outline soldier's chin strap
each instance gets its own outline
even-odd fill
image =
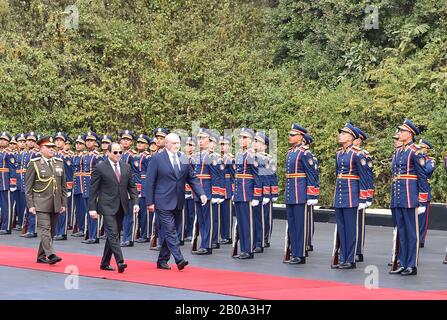
[[[54,196],[57,190],[57,185],[56,180],[53,175],[47,179],[44,179],[40,177],[39,171],[37,167],[36,162],[33,162],[34,168],[37,175],[38,181],[37,179],[38,182],[47,183],[46,187],[40,190],[36,189],[33,188],[33,191],[37,193],[41,193],[45,191],[49,188],[52,183],[53,187],[53,194]]]

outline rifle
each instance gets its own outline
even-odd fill
[[[197,212],[196,212],[194,220],[193,229],[193,237],[191,243],[192,241],[192,247],[191,251],[193,252],[197,251],[198,238],[199,234],[199,226]]]
[[[157,224],[156,221],[156,213],[154,212],[152,227],[152,230],[150,240],[150,250],[156,250],[157,246],[158,230]]]
[[[288,263],[290,259],[291,250],[289,233],[288,226],[288,222],[286,222],[285,236],[284,251],[284,256],[283,263]]]
[[[233,231],[233,252],[232,256],[233,258],[237,258],[238,254],[238,250],[239,234],[237,227],[237,220],[236,220]]]
[[[393,252],[391,264],[391,271],[393,271],[397,270],[398,266],[398,260],[400,248],[399,239],[399,235],[397,227],[395,227],[393,231]]]
[[[337,230],[337,226],[335,223],[334,240],[333,249],[332,253],[332,257],[331,268],[338,268],[339,260],[340,241]]]

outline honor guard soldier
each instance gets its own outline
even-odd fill
[[[396,162],[396,171],[394,175],[395,182],[394,186],[395,190],[394,203],[397,227],[399,237],[400,267],[394,271],[390,271],[391,274],[400,274],[405,276],[417,274],[417,269],[419,249],[419,237],[418,214],[425,212],[428,198],[428,190],[426,182],[425,165],[426,164],[425,155],[421,152],[421,148],[413,143],[414,139],[420,132],[414,123],[410,119],[405,119],[403,125],[399,126],[398,140],[404,144],[397,152],[395,160]]]
[[[30,214],[37,215],[37,229],[41,240],[37,256],[37,263],[53,264],[63,260],[56,255],[53,246],[53,239],[58,218],[58,214],[64,212],[66,207],[66,185],[63,161],[61,159],[54,157],[54,148],[53,137],[47,136],[39,139],[37,143],[40,147],[41,156],[31,160],[27,169],[25,183],[26,195],[26,199]]]
[[[233,238],[233,257],[241,259],[251,259],[254,257],[253,252],[254,245],[253,222],[253,208],[259,205],[262,200],[262,182],[258,175],[258,165],[255,159],[255,153],[251,146],[255,134],[251,128],[241,128],[239,135],[241,148],[236,155],[235,160],[235,173],[234,192],[233,196],[237,222],[235,227],[237,233]],[[237,256],[237,236],[240,240],[240,254]]]
[[[359,208],[358,229],[359,233],[358,236],[356,252],[356,262],[363,262],[364,258],[363,253],[364,253],[365,231],[365,224],[366,208],[371,206],[374,192],[374,178],[372,158],[369,152],[362,147],[362,143],[367,140],[367,135],[360,128],[356,127],[355,128],[359,138],[354,140],[353,144],[353,148],[358,149],[358,154],[361,158],[362,163],[366,161],[367,164],[366,169],[368,176],[368,194],[365,208],[361,210]]]
[[[108,149],[109,145],[113,142],[113,138],[109,135],[101,135],[100,140],[101,138],[101,155],[102,161],[104,161],[108,160]]]
[[[20,192],[18,188],[19,178],[20,177],[18,172],[20,164],[20,161],[18,161],[17,147],[17,143],[15,135],[11,135],[11,139],[9,143],[9,147],[8,148],[10,153],[14,159],[13,161],[14,165],[13,169],[10,172],[10,179],[14,182],[10,189],[12,202],[12,224],[11,228],[15,230],[17,224],[16,219],[18,215],[17,210],[17,205]]]
[[[99,139],[98,135],[94,132],[90,131],[85,135],[85,143],[87,151],[84,155],[81,160],[81,166],[82,172],[81,176],[83,191],[82,195],[85,206],[85,208],[88,208],[88,202],[90,186],[91,176],[96,167],[99,162],[100,153],[95,148]],[[87,209],[85,212],[85,225],[84,236],[85,240],[81,243],[91,244],[95,244],[99,243],[99,235],[98,220],[91,218]]]
[[[21,231],[25,216],[26,212],[26,204],[25,189],[24,185],[26,169],[24,166],[24,156],[26,152],[26,138],[24,133],[16,134],[17,147],[17,151],[14,155],[16,168],[17,195],[16,202],[17,222],[15,230]]]
[[[158,232],[159,231],[157,227],[159,224],[156,208],[153,216],[151,234],[150,249],[159,251],[164,240],[163,234]],[[160,127],[153,130],[153,134],[155,138],[156,151],[153,152],[162,152],[165,148],[165,139],[169,132],[170,131],[165,128]],[[151,148],[155,149],[154,147]]]
[[[132,148],[133,141],[136,139],[133,132],[129,130],[122,130],[120,134],[119,142],[122,147],[123,153],[122,157],[120,161],[129,165],[132,166],[133,158],[136,154],[136,153]],[[135,239],[136,227],[137,222],[133,214],[129,214],[124,216],[123,223],[123,238],[120,244],[121,247],[133,247]],[[133,212],[132,208],[129,208],[129,212]]]
[[[426,236],[428,230],[429,218],[430,211],[431,191],[431,186],[429,180],[432,176],[436,166],[435,159],[429,156],[428,153],[433,147],[431,143],[425,139],[420,139],[419,144],[421,148],[421,152],[425,155],[425,171],[426,179],[422,182],[427,185],[423,188],[427,188],[428,192],[427,202],[423,203],[426,208],[425,212],[418,215],[419,225],[419,230],[420,248],[424,248]]]
[[[234,208],[232,199],[233,195],[234,182],[235,168],[234,170],[235,161],[234,156],[230,152],[230,139],[221,135],[220,139],[221,155],[225,168],[223,173],[225,185],[224,200],[220,205],[220,222],[221,244],[232,244],[232,239],[233,217]]]
[[[73,182],[74,180],[73,189],[74,204],[73,211],[74,219],[73,231],[72,236],[77,237],[84,237],[85,223],[85,217],[87,210],[87,204],[83,195],[85,192],[82,177],[84,173],[83,170],[83,160],[86,155],[85,148],[85,135],[78,135],[75,141],[76,154],[73,157]]]
[[[66,176],[67,203],[66,211],[59,215],[56,230],[56,235],[54,240],[58,241],[63,240],[67,240],[67,233],[71,222],[72,210],[74,204],[73,189],[73,159],[70,153],[66,149],[66,142],[68,141],[68,137],[65,132],[57,132],[53,137],[56,148],[58,150],[55,156],[59,158],[63,161],[64,165],[64,169]]]
[[[257,164],[258,173],[262,186],[262,203],[259,205],[253,208],[254,224],[254,237],[255,245],[254,243],[253,253],[262,253],[265,246],[264,239],[265,241],[265,208],[270,208],[271,194],[271,184],[269,168],[269,156],[265,151],[270,141],[264,132],[257,132],[254,138],[253,147],[255,154],[255,160]]]
[[[368,181],[367,164],[365,158],[359,154],[359,149],[353,146],[353,140],[360,138],[355,128],[352,124],[348,123],[343,128],[339,130],[339,136],[338,140],[342,147],[336,152],[336,178],[334,200],[334,204],[336,216],[336,224],[337,229],[336,236],[339,240],[340,245],[339,264],[337,265],[333,264],[332,267],[342,269],[351,269],[356,268],[356,264],[355,260],[358,235],[358,221],[359,215],[358,211],[365,208],[368,197]]]
[[[216,143],[218,138],[208,129],[200,128],[197,135],[199,148],[199,152],[195,154],[193,165],[194,173],[198,178],[207,198],[206,204],[202,205],[199,197],[195,195],[196,209],[198,220],[199,230],[201,238],[200,249],[196,250],[197,244],[197,233],[193,235],[192,253],[200,255],[212,254],[213,244],[216,249],[217,240],[214,232],[217,225],[218,203],[223,200],[223,193],[224,183],[222,174],[223,172],[220,162],[220,157],[214,152],[210,152],[210,143]]]
[[[196,213],[194,197],[194,193],[191,186],[187,182],[185,185],[185,202],[183,212],[185,219],[185,240],[190,241],[192,240],[193,229],[194,223],[196,217]],[[194,157],[196,143],[192,137],[188,137],[186,141],[185,148],[185,153],[188,158],[190,166],[192,165]]]
[[[25,135],[26,141],[26,150],[22,158],[24,171],[28,168],[29,162],[33,159],[40,156],[39,152],[38,152],[36,143],[38,139],[38,134],[34,132],[30,132]],[[37,237],[37,232],[36,219],[35,215],[29,214],[27,208],[26,210],[24,222],[22,226],[22,233],[21,237],[30,238]],[[23,184],[25,183],[26,173],[23,177]]]
[[[286,239],[290,238],[290,258],[286,256],[283,262],[291,264],[306,264],[307,220],[308,216],[307,212],[308,206],[312,206],[316,204],[319,196],[318,179],[318,175],[315,169],[315,165],[312,153],[304,146],[304,136],[308,131],[300,125],[295,123],[290,128],[288,140],[290,146],[286,158],[286,179],[285,198],[287,221]]]
[[[15,172],[16,167],[15,164],[15,160],[13,155],[8,147],[9,143],[12,137],[8,132],[2,132],[0,135],[0,204],[1,216],[0,235],[11,234],[11,232],[13,221],[13,201],[11,193],[11,188],[16,189]]]
[[[306,253],[313,250],[313,245],[314,225],[314,206],[318,203],[314,201],[311,201],[311,205],[306,204],[307,208],[306,207],[307,217],[307,228],[306,232],[307,236],[306,249]],[[319,190],[320,186],[319,174],[318,159],[312,154],[313,164],[315,169],[316,181],[316,190]],[[303,147],[306,151],[307,149],[310,154],[310,146],[313,142],[312,136],[307,133],[303,136],[304,143]]]
[[[147,168],[150,160],[150,154],[147,150],[149,145],[150,140],[148,136],[144,134],[137,135],[137,154],[134,155],[131,167],[134,175],[134,181],[136,185],[139,196],[139,202],[140,210],[137,217],[135,213],[132,237],[131,241],[135,241],[137,230],[139,230],[139,237],[135,242],[142,243],[149,242],[149,236],[150,236],[148,219],[149,220],[145,196],[145,185]]]

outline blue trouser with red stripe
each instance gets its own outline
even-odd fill
[[[272,225],[273,221],[272,216],[272,201],[269,201],[268,203],[264,205],[264,244],[266,243],[270,243],[270,241],[272,230]]]
[[[17,224],[18,226],[22,226],[26,212],[26,200],[25,193],[20,190],[19,190],[15,192],[16,196],[15,202],[16,207],[17,219]]]
[[[60,236],[67,235],[68,227],[70,223],[71,219],[72,209],[74,198],[72,194],[70,197],[67,197],[67,206],[66,211],[58,215],[58,220],[56,228],[56,236]]]
[[[426,208],[426,211],[423,213],[418,215],[419,225],[419,235],[420,243],[425,243],[426,233],[427,235],[429,221],[430,209],[430,202],[423,203]]]
[[[136,213],[135,215],[133,212],[133,206],[131,202],[129,205],[129,210],[128,214],[125,214],[123,220],[123,237],[122,241],[124,242],[131,241],[135,241],[137,227],[136,223],[138,218]]]
[[[139,204],[140,210],[138,214],[138,218],[140,235],[139,234],[140,239],[146,239],[148,238],[150,234],[149,225],[150,225],[146,203],[146,198],[144,197],[140,197],[139,200]]]
[[[311,246],[314,232],[314,215],[313,217],[314,210],[314,206],[307,205],[307,240],[307,246]]]
[[[13,219],[13,201],[11,193],[9,190],[5,190],[7,191],[0,191],[0,201],[1,219],[1,223],[0,230],[5,230],[10,231],[12,227]]]
[[[78,232],[84,232],[85,226],[85,217],[87,210],[87,203],[85,202],[85,198],[83,198],[82,194],[75,194],[74,197],[74,207],[73,214],[75,214],[76,219],[76,223],[78,230]]]
[[[358,236],[357,241],[356,254],[363,254],[365,235],[365,209],[360,209],[362,210],[358,210]]]
[[[232,235],[232,223],[233,205],[231,199],[225,199],[220,205],[220,227],[221,239],[231,239]]]
[[[337,227],[337,232],[340,242],[340,264],[347,262],[354,263],[355,261],[356,249],[358,234],[358,211],[356,206],[352,208],[335,208],[336,219]]]
[[[306,243],[306,237],[307,215],[306,204],[286,204],[286,212],[288,224],[288,230],[290,242],[291,250],[291,257],[305,257]]]
[[[179,217],[177,218],[178,220],[178,224],[176,224],[177,232],[177,234],[179,241],[184,241],[185,237],[185,228],[186,218],[184,209],[183,209],[178,213]]]
[[[395,208],[397,226],[399,234],[400,254],[400,260],[401,266],[405,268],[417,266],[419,249],[419,234],[418,219],[417,208]]]
[[[192,237],[193,226],[195,217],[195,206],[194,199],[185,199],[184,208],[185,220],[186,218],[185,225],[185,233],[186,237]]]
[[[265,228],[264,221],[264,213],[262,201],[260,201],[259,205],[253,207],[254,225],[254,247],[264,248],[264,229]]]
[[[87,226],[86,231],[88,234],[88,239],[90,239],[95,240],[99,238],[98,231],[98,219],[93,219],[91,218],[89,212],[88,214],[88,210],[86,210],[86,224],[87,222],[86,228]],[[88,199],[88,198],[85,198],[86,207],[87,209]]]
[[[237,229],[239,234],[240,244],[240,249],[241,253],[252,253],[254,243],[253,224],[254,223],[253,218],[253,213],[251,203],[247,201],[248,202],[235,202],[234,204],[236,213],[237,223]]]
[[[220,238],[220,213],[221,215],[220,209],[220,205],[216,203],[211,205],[211,209],[212,227],[212,244],[219,244]]]
[[[200,202],[196,202],[196,208],[198,217],[199,229],[201,240],[200,248],[205,249],[212,249],[212,230],[213,224],[211,202],[209,199],[203,207]]]

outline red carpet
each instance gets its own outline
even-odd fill
[[[447,299],[445,292],[425,292],[383,288],[368,290],[362,286],[330,281],[313,280],[271,275],[253,273],[201,268],[188,265],[183,271],[179,272],[173,263],[170,271],[156,269],[156,263],[136,260],[126,260],[128,267],[124,273],[120,274],[116,272],[103,271],[99,269],[100,257],[88,255],[63,252],[58,253],[64,260],[56,265],[39,264],[35,262],[37,250],[26,248],[7,246],[0,246],[0,265],[5,266],[31,269],[50,272],[64,273],[67,265],[76,265],[81,276],[100,278],[152,285],[191,290],[249,298],[275,300],[275,299],[288,300],[294,299],[315,300],[408,300]]]

